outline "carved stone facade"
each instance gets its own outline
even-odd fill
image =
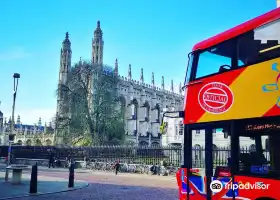
[[[159,133],[159,128],[163,111],[163,109],[174,110],[182,110],[184,96],[182,95],[181,84],[179,86],[179,90],[175,92],[173,83],[173,79],[171,82],[171,87],[169,91],[165,87],[164,78],[162,76],[161,87],[156,86],[154,78],[154,73],[152,73],[151,84],[144,83],[143,69],[141,69],[140,79],[139,81],[132,78],[132,72],[131,65],[128,66],[128,76],[126,77],[119,75],[118,71],[119,71],[118,61],[116,58],[114,69],[114,73],[119,77],[120,81],[118,88],[118,92],[121,102],[122,109],[125,109],[125,125],[126,139],[141,145],[157,145],[161,144],[161,136]],[[92,62],[96,64],[103,64],[103,50],[104,48],[103,33],[100,26],[100,22],[98,20],[96,29],[94,32],[94,36],[92,40]],[[71,54],[72,56],[71,44],[67,32],[61,51],[61,57],[60,70],[59,83],[65,83],[67,80],[65,72],[68,71],[71,64]],[[65,107],[66,103],[61,94],[58,98],[57,103],[57,115],[60,116],[66,115],[62,108]],[[65,62],[67,69],[65,69]]]
[[[169,110],[182,110],[183,100],[183,95],[174,93],[173,84],[172,82],[171,87],[171,91],[165,90],[164,85],[164,80],[162,79],[161,89],[155,86],[154,79],[154,75],[152,75],[152,84],[145,84],[143,78],[143,74],[141,74],[140,82],[132,79],[131,76],[130,69],[128,78],[120,77],[120,84],[118,88],[119,94],[122,101],[122,105],[126,110],[125,115],[126,123],[125,128],[128,140],[131,140],[142,145],[152,145],[161,144],[161,138],[159,132],[159,128],[163,112],[166,107]]]
[[[14,143],[18,145],[31,146],[49,146],[54,144],[55,137],[54,130],[51,123],[48,124],[50,125],[44,124],[46,125],[42,127],[41,118],[39,118],[38,122],[33,125],[22,124],[20,120],[20,116],[18,116],[17,121],[14,125],[14,131],[13,131],[15,135]],[[11,124],[11,120],[10,118],[8,122],[7,121],[6,117],[3,126],[2,133],[0,130],[0,135],[1,143],[0,145],[8,145],[8,135],[10,132]]]

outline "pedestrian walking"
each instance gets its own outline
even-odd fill
[[[54,164],[55,156],[53,152],[51,152],[49,158],[49,168],[52,167],[54,168]]]
[[[73,162],[73,160],[71,154],[72,153],[68,153],[68,156],[66,158],[65,168],[69,168]]]
[[[115,174],[117,175],[120,170],[120,165],[119,161],[116,161],[115,168]]]
[[[11,153],[10,156],[10,163],[8,164],[17,164],[15,162],[15,158],[14,154]]]

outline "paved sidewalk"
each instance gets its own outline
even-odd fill
[[[68,192],[47,195],[37,196],[33,197],[33,196],[22,198],[20,200],[174,200],[178,199],[178,191],[177,184],[175,180],[167,179],[161,179],[165,177],[151,178],[147,176],[140,176],[142,175],[134,176],[127,176],[124,174],[117,175],[117,176],[112,173],[96,173],[76,173],[74,178],[88,182],[90,185],[85,189]],[[46,174],[49,176],[64,178],[68,176],[68,172],[51,170],[49,171],[42,172],[42,176]]]
[[[132,178],[135,177],[139,177],[151,179],[170,180],[176,180],[176,177],[174,176],[162,176],[147,174],[130,173],[124,172],[120,172],[120,175]],[[93,170],[87,169],[75,169],[75,174],[87,173],[95,175],[104,175],[102,176],[110,175],[114,175],[114,172],[112,171]],[[49,173],[56,172],[69,172],[69,169],[67,168],[50,168],[42,166],[38,166],[38,171],[39,175],[41,172],[51,172]],[[0,164],[0,171],[6,170],[5,169],[6,165],[2,164]],[[31,171],[32,166],[28,166],[28,170],[27,171]],[[31,172],[27,172],[29,173]]]
[[[70,170],[67,168],[50,168],[43,166],[38,166],[38,170],[39,172],[42,171],[53,171],[60,172],[60,171],[64,172],[68,172]],[[75,172],[79,173],[92,172],[92,170],[86,169],[75,169]],[[6,167],[6,164],[4,164],[0,163],[0,171],[4,171]],[[31,171],[32,167],[31,165],[26,165],[28,166],[27,170]]]
[[[49,194],[63,192],[84,188],[88,186],[88,183],[83,181],[75,181],[75,187],[70,189],[68,187],[68,180],[66,179],[55,177],[51,177],[38,175],[38,185],[37,189],[38,193],[34,195],[36,195]],[[30,196],[29,192],[30,182],[30,173],[24,174],[22,176],[22,184],[20,185],[13,185],[9,182],[5,182],[4,178],[5,176],[5,172],[1,171],[3,172],[0,172],[0,186],[1,190],[0,195],[0,200],[4,199],[17,198],[26,196]],[[10,180],[12,175],[10,172]]]

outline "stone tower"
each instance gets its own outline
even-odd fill
[[[94,38],[92,40],[92,60],[93,64],[103,64],[103,50],[104,44],[103,37],[103,33],[100,27],[100,21],[98,21],[97,24],[97,26],[94,32]]]
[[[58,85],[57,104],[57,116],[58,118],[62,118],[66,117],[66,114],[68,116],[67,108],[68,104],[67,99],[67,94],[64,93],[67,92],[63,89],[63,85],[67,84],[67,80],[68,74],[70,70],[71,66],[71,55],[72,57],[71,43],[69,39],[69,35],[67,31],[64,41],[62,42],[62,46],[60,56],[60,62],[59,81]]]
[[[103,61],[103,50],[104,44],[103,37],[103,33],[100,27],[100,21],[97,21],[97,26],[94,32],[94,36],[92,40],[92,64],[96,67],[97,65],[102,67]],[[94,79],[97,78],[93,73],[91,77],[89,77],[88,88],[88,106],[91,112],[93,109],[93,99],[92,97],[95,91],[94,90],[93,83],[94,85]],[[116,67],[117,67],[118,64],[116,59]],[[115,70],[119,70],[116,68],[115,68]],[[117,73],[118,73],[118,71],[114,71]]]

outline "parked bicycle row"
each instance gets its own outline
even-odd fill
[[[171,175],[175,175],[175,174],[178,169],[178,167],[170,166],[164,166],[159,164],[157,165],[136,164],[129,164],[125,162],[123,163],[119,163],[119,172],[132,173],[145,174],[164,175],[166,176]],[[116,162],[102,162],[90,161],[86,161],[82,167],[88,169],[96,171],[115,171],[116,169]]]

